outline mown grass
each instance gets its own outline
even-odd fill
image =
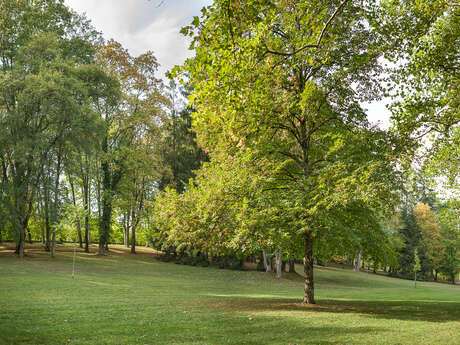
[[[119,246],[108,256],[102,258],[93,254],[77,253],[76,278],[72,279],[72,247],[59,247],[57,259],[52,259],[40,251],[30,251],[25,260],[19,260],[9,251],[0,249],[0,344],[246,344],[460,344],[460,287],[430,283],[418,283],[415,290],[412,282],[364,273],[359,274],[338,268],[319,268],[315,270],[317,306],[305,306],[298,303],[302,296],[303,282],[301,276],[287,275],[279,280],[268,274],[251,271],[234,271],[179,265],[156,260],[152,251],[143,248],[141,255],[127,256]]]

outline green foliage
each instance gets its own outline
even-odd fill
[[[413,268],[413,272],[415,273],[421,270],[421,268],[420,259],[418,255],[418,250],[416,249],[418,248],[414,249],[413,258],[414,258],[413,263],[414,261]]]
[[[191,106],[181,104],[181,98],[187,97],[191,92],[186,88],[179,89],[172,81],[169,90],[169,97],[171,101],[169,115],[162,128],[161,153],[163,168],[163,172],[159,184],[159,189],[163,190],[168,186],[175,189],[180,193],[183,192],[190,178],[195,176],[194,171],[200,168],[202,162],[207,160],[207,156],[197,145],[195,141],[195,135],[191,130],[192,123],[191,114],[194,110]]]
[[[441,230],[441,234],[445,250],[441,263],[441,272],[447,276],[455,284],[455,276],[460,270],[460,231],[459,204],[458,200],[453,199],[440,206],[437,218],[440,224]]]
[[[193,38],[191,47],[197,53],[177,73],[190,80],[193,90],[190,98],[195,109],[193,127],[201,147],[210,152],[211,163],[202,168],[201,173],[182,197],[173,194],[157,201],[173,204],[164,224],[174,223],[170,231],[162,231],[170,238],[177,238],[178,245],[214,246],[255,253],[263,248],[281,248],[285,254],[299,256],[305,238],[312,238],[317,259],[350,249],[358,253],[361,247],[384,261],[392,254],[383,244],[386,239],[378,221],[392,212],[399,180],[396,164],[397,153],[393,136],[370,125],[359,103],[380,98],[383,93],[377,82],[381,69],[377,61],[381,53],[378,34],[371,26],[373,19],[377,14],[374,2],[302,1],[292,2],[258,1],[244,2],[215,1],[213,5],[205,9],[201,18],[195,18],[191,26],[182,31]]]
[[[22,251],[26,229],[33,210],[33,202],[39,191],[39,184],[45,183],[53,196],[50,206],[51,223],[56,224],[59,217],[59,177],[62,167],[62,156],[68,147],[83,147],[88,140],[94,138],[91,131],[97,119],[91,102],[108,79],[94,63],[95,57],[93,46],[98,37],[85,20],[69,10],[60,0],[46,0],[34,2],[20,0],[0,1],[1,14],[0,21],[1,48],[0,77],[0,158],[2,164],[2,188],[0,198],[10,214],[11,223],[18,233],[19,254],[23,255]]]

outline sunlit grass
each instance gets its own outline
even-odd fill
[[[152,250],[140,248],[141,255],[131,256],[120,246],[115,248],[108,257],[102,257],[77,251],[76,278],[72,280],[72,246],[59,247],[57,259],[52,259],[40,250],[32,251],[26,259],[20,261],[10,251],[0,250],[0,344],[331,344],[458,344],[460,329],[460,288],[443,284],[419,283],[415,289],[412,282],[364,273],[358,274],[338,268],[315,269],[317,306],[305,306],[299,303],[302,296],[303,283],[301,276],[287,275],[278,281],[274,276],[252,271],[234,271],[179,265],[157,261]]]

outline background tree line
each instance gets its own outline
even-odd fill
[[[2,240],[15,240],[20,258],[24,256],[25,241],[39,240],[44,243],[46,250],[51,251],[56,240],[76,241],[88,252],[90,242],[99,242],[99,253],[103,255],[109,242],[124,242],[135,254],[136,230],[150,227],[147,221],[157,192],[169,184],[180,190],[205,156],[197,147],[189,130],[191,124],[190,111],[183,102],[185,94],[174,85],[167,87],[155,76],[158,64],[151,51],[134,58],[116,41],[105,42],[85,18],[73,12],[59,0],[36,1],[0,1],[1,16],[0,83],[0,157],[2,172],[0,179],[0,234]],[[145,244],[145,236],[141,235],[140,242]]]

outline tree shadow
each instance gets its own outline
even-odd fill
[[[249,298],[247,299],[229,300],[216,303],[216,306],[231,310],[249,312],[275,311],[280,312],[307,312],[357,314],[369,315],[376,318],[392,320],[390,319],[409,321],[421,321],[439,323],[456,321],[460,321],[460,302],[418,301],[383,301],[379,300],[369,301],[320,299],[315,305],[305,305],[294,299],[257,299]]]

